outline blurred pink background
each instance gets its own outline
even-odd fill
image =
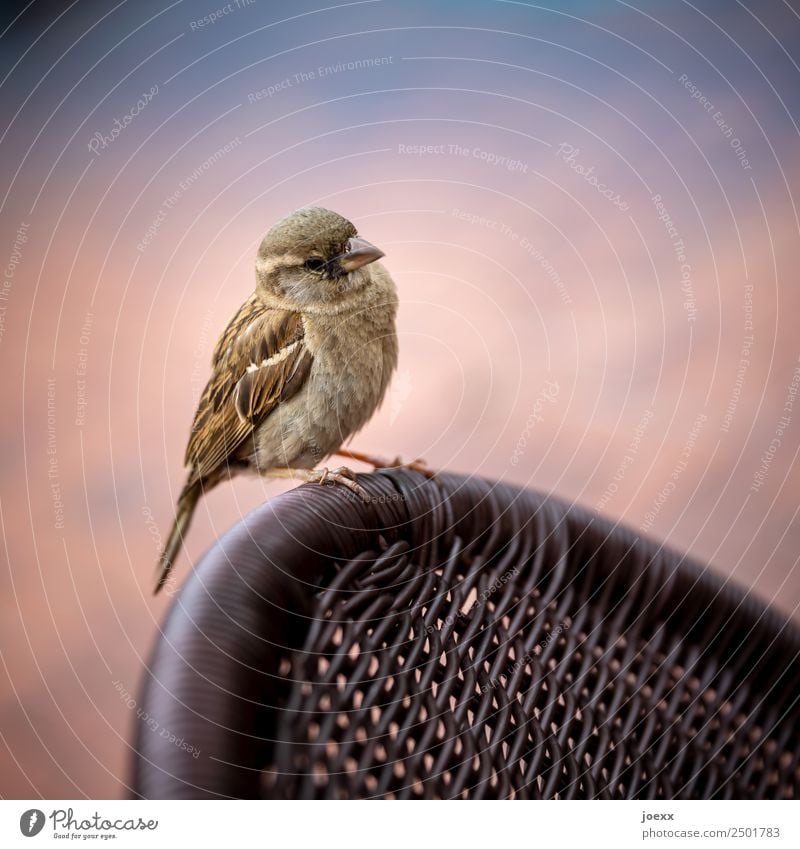
[[[2,581],[0,719],[0,796],[105,797],[125,795],[132,714],[118,689],[135,690],[169,598],[151,596],[154,563],[172,517],[189,425],[218,333],[254,285],[254,250],[270,223],[296,207],[318,203],[345,214],[381,249],[400,290],[401,363],[387,402],[352,446],[388,456],[425,457],[432,466],[512,481],[574,499],[686,550],[793,616],[800,602],[800,400],[798,146],[800,21],[789,5],[569,3],[550,9],[509,2],[362,2],[322,9],[304,2],[290,12],[258,0],[225,6],[205,1],[189,5],[83,3],[66,11],[45,4],[3,29],[0,345],[3,367]],[[282,489],[279,483],[245,479],[220,487],[201,503],[187,544],[194,559],[240,516]],[[182,581],[191,561],[183,557],[176,573]]]

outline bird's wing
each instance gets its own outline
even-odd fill
[[[259,424],[283,401],[294,395],[306,381],[312,358],[304,344],[303,318],[299,313],[267,308],[253,295],[239,310],[222,335],[215,349],[212,362],[213,373],[203,393],[195,416],[184,462],[190,469],[188,483],[198,482],[220,470],[237,452]]]

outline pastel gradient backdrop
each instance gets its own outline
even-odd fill
[[[215,339],[254,283],[254,251],[269,224],[296,207],[315,203],[339,210],[381,248],[400,289],[400,365],[388,401],[352,445],[390,456],[425,457],[431,465],[530,485],[594,507],[691,553],[793,616],[800,603],[800,331],[798,180],[800,173],[800,20],[797,2],[740,2],[410,2],[371,0],[328,6],[318,0],[284,4],[242,0],[201,27],[201,17],[225,10],[225,2],[89,2],[33,4],[0,28],[0,150],[2,426],[0,649],[0,796],[103,797],[125,795],[133,708],[119,690],[134,693],[169,598],[151,596],[154,565],[181,481],[184,444]],[[218,488],[200,505],[177,576],[239,517],[283,487],[278,483],[244,479]]]

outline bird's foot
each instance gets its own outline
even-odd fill
[[[403,468],[423,474],[426,478],[431,478],[435,477],[436,472],[429,467],[424,459],[418,458],[406,463],[399,456],[393,460],[389,460],[366,453],[343,448],[342,450],[335,452],[336,455],[366,463],[373,466],[373,468],[378,469]]]
[[[305,481],[312,483],[317,483],[322,485],[328,482],[344,486],[357,495],[364,501],[369,502],[370,498],[367,492],[357,483],[355,473],[347,467],[343,466],[332,470],[326,468],[310,470],[305,473]]]

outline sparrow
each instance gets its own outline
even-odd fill
[[[385,267],[378,262],[385,254],[358,234],[354,224],[337,213],[319,207],[299,208],[275,224],[264,237],[257,252],[255,291],[240,307],[216,343],[212,358],[212,372],[196,410],[185,456],[187,478],[177,502],[175,520],[159,562],[158,592],[166,582],[200,497],[223,480],[243,472],[310,482],[342,484],[362,497],[366,496],[348,467],[315,469],[324,458],[336,454],[368,462],[377,467],[392,465],[358,452],[341,450],[341,446],[367,423],[382,401],[399,358],[395,322],[398,305],[396,286]]]

